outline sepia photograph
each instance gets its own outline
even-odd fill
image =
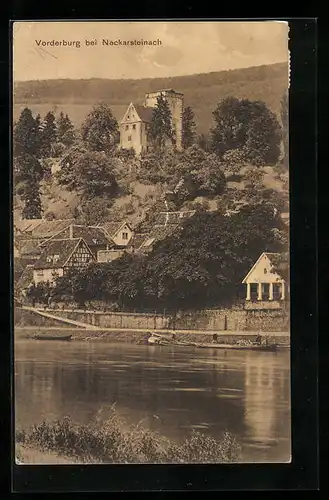
[[[17,21],[13,22],[12,171],[12,259],[15,461],[16,465],[83,464],[190,464],[291,463],[291,425],[289,208],[289,24],[281,21],[162,21]]]

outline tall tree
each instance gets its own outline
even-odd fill
[[[272,165],[277,163],[280,155],[281,129],[280,125],[275,115],[266,106],[264,102],[229,97],[221,101],[213,112],[215,127],[211,130],[212,140],[212,148],[221,158],[227,152],[233,150],[240,150],[243,154],[245,160],[255,165]]]
[[[14,127],[13,134],[13,150],[14,158],[24,154],[28,154],[38,158],[40,154],[40,132],[39,128],[40,122],[40,114],[35,120],[30,109],[28,108],[24,108],[19,118]]]
[[[95,105],[84,121],[81,128],[82,139],[88,149],[92,151],[101,152],[108,152],[112,150],[119,138],[119,130],[117,121],[108,105],[105,103],[100,103]]]
[[[187,106],[188,107],[184,108],[182,119],[182,140],[183,148],[185,149],[189,147],[194,143],[195,139],[195,134],[196,124],[194,120],[194,113],[191,107]]]
[[[34,119],[30,109],[25,108],[22,112],[14,127],[13,134],[13,151],[14,155],[13,172],[14,187],[16,194],[18,194],[24,203],[22,214],[23,218],[33,219],[34,218],[40,218],[42,213],[40,191],[40,182],[43,176],[43,170],[39,159],[40,155],[40,151],[39,118]]]
[[[56,120],[55,116],[53,112],[49,111],[46,115],[42,124],[42,136],[41,134],[42,142],[41,150],[43,158],[48,158],[52,156],[53,147],[57,141],[57,129]]]
[[[74,142],[75,139],[74,126],[67,114],[64,114],[62,111],[57,121],[57,137],[58,141],[66,146],[71,146]]]
[[[282,98],[281,103],[281,109],[280,109],[282,128],[283,153],[284,154],[283,159],[283,164],[288,167],[289,163],[289,113],[288,94],[289,93],[285,92]]]
[[[161,93],[157,98],[157,103],[153,111],[152,118],[149,129],[149,135],[155,149],[159,151],[162,151],[169,140],[171,144],[175,145],[175,136],[172,125],[172,117],[168,102]]]

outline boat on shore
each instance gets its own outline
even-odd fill
[[[70,341],[72,337],[72,335],[70,334],[54,335],[48,334],[36,334],[32,337],[36,340],[40,340],[57,341]]]

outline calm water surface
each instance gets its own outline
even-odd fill
[[[194,428],[206,434],[217,437],[225,430],[231,431],[243,446],[243,461],[268,462],[287,462],[290,458],[290,352],[266,353],[247,351],[227,351],[189,348],[82,342],[65,343],[22,340],[15,344],[15,408],[17,425],[26,427],[43,419],[53,419],[69,415],[73,420],[88,423],[100,409],[105,415],[115,401],[118,412],[130,423],[142,422],[143,426],[160,432],[169,438],[180,441]]]

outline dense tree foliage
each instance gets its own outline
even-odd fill
[[[168,103],[165,98],[161,94],[157,98],[157,103],[153,111],[152,118],[149,128],[149,136],[153,145],[154,149],[157,151],[163,151],[168,142],[175,144],[175,135],[174,131],[172,127],[172,117],[170,109]]]
[[[194,113],[191,107],[187,106],[188,107],[184,108],[182,119],[182,144],[184,149],[186,149],[194,144],[196,132],[195,133],[196,125],[194,118]]]
[[[117,188],[117,183],[114,175],[115,163],[115,159],[108,157],[105,153],[88,151],[81,143],[71,148],[62,161],[62,168],[57,174],[58,182],[62,185],[67,187],[67,189],[76,191],[85,199],[89,199],[95,197],[111,197],[115,195]]]
[[[221,193],[225,187],[225,176],[222,169],[222,164],[216,154],[208,153],[195,144],[181,153],[179,153],[171,149],[167,150],[162,153],[155,151],[149,153],[142,158],[138,174],[139,180],[147,182],[161,183],[167,186],[169,190],[172,190],[176,196],[177,203],[180,204],[187,200],[191,200],[198,196],[204,195],[211,196]]]
[[[275,165],[280,157],[281,128],[275,114],[270,111],[262,101],[250,101],[246,99],[238,99],[233,97],[229,97],[221,101],[217,106],[213,113],[215,125],[212,131],[212,148],[221,158],[228,151],[235,150],[239,150],[242,154],[245,160],[255,165]]]
[[[81,128],[81,133],[82,139],[85,144],[85,147],[91,151],[100,152],[111,152],[119,139],[119,130],[116,118],[114,117],[110,108],[106,103],[100,103],[95,105],[84,121]]]

